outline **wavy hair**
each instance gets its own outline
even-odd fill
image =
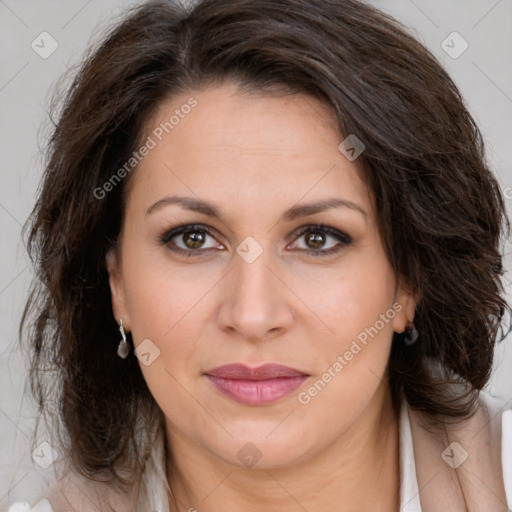
[[[58,435],[75,467],[90,478],[100,478],[126,490],[143,470],[154,425],[162,425],[163,415],[148,389],[135,356],[122,361],[115,353],[120,336],[113,314],[105,257],[109,248],[115,248],[122,221],[127,188],[136,168],[101,199],[93,192],[107,182],[141,144],[149,121],[161,103],[176,95],[225,81],[236,82],[243,91],[295,94],[304,93],[320,100],[333,112],[343,135],[355,134],[366,146],[357,163],[375,199],[379,226],[387,255],[396,273],[419,296],[415,317],[419,340],[409,347],[395,332],[387,371],[395,406],[403,394],[412,408],[457,421],[473,412],[478,394],[490,377],[494,350],[508,305],[503,298],[501,241],[510,229],[498,183],[485,159],[483,138],[458,89],[434,56],[393,18],[360,0],[203,0],[187,6],[165,1],[150,1],[130,10],[86,55],[68,87],[55,93],[51,112],[59,109],[45,153],[45,168],[36,203],[27,223],[27,248],[37,273],[20,324],[20,337],[30,352],[30,383],[40,411]],[[457,384],[455,396],[446,392],[451,383]],[[432,372],[432,358],[444,371]]]

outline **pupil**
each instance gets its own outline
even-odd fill
[[[204,241],[204,234],[202,233],[195,232],[192,232],[185,234],[186,240],[186,245],[191,248],[197,248],[201,246],[201,245]],[[191,243],[187,242],[191,241]]]
[[[324,240],[324,235],[319,233],[312,233],[314,234],[309,234],[307,237],[307,244],[311,246],[308,242],[313,242],[313,244],[312,248],[319,248],[325,243]]]

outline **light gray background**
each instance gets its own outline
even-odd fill
[[[0,95],[1,115],[0,140],[2,145],[0,175],[0,220],[2,249],[0,255],[0,509],[17,500],[35,501],[39,496],[39,473],[32,464],[29,442],[34,423],[34,411],[26,385],[25,362],[16,348],[17,328],[32,272],[20,240],[20,229],[32,207],[41,172],[41,162],[37,154],[45,135],[40,129],[53,83],[69,67],[78,62],[89,42],[96,40],[104,28],[120,16],[125,8],[135,3],[121,0],[71,0],[59,2],[55,0],[0,0],[0,44],[2,49],[0,67]],[[486,139],[488,156],[507,198],[507,207],[510,213],[512,195],[512,0],[372,0],[374,4],[403,22],[435,55],[455,80],[475,117]],[[512,345],[508,339],[498,348],[495,367],[489,388],[492,393],[507,400],[512,400]],[[43,60],[31,47],[31,42],[44,31],[48,31],[60,46],[49,58]],[[455,59],[448,55],[441,44],[453,31],[457,31],[469,44],[468,50]],[[506,267],[511,269],[510,248],[507,244]]]

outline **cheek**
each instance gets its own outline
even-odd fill
[[[337,287],[337,292],[333,291],[331,297],[336,300],[331,302],[327,324],[334,328],[336,335],[316,338],[319,342],[315,351],[318,358],[315,362],[316,373],[309,386],[302,389],[298,399],[300,404],[306,404],[301,418],[315,417],[328,424],[332,423],[333,428],[339,428],[341,422],[346,426],[366,408],[383,379],[387,368],[393,334],[393,319],[396,313],[392,306],[392,291],[361,286],[355,281]]]
[[[392,308],[395,283],[394,274],[379,246],[375,245],[364,251],[354,251],[337,269],[321,270],[315,275],[299,278],[296,283],[297,293],[318,317],[329,327],[328,336],[333,340],[337,339],[342,346],[378,322],[377,327],[379,331],[392,332],[392,320],[387,321],[384,326],[380,320],[382,314],[394,317]]]
[[[335,333],[329,331],[327,336],[323,337],[321,375],[330,371],[330,375],[325,375],[325,379],[334,382],[329,385],[334,393],[348,393],[344,399],[350,400],[354,385],[361,393],[370,392],[383,376],[388,361],[393,333],[393,320],[397,313],[393,307],[393,295],[395,283],[394,274],[382,252],[375,250],[366,258],[356,258],[339,271],[335,279],[325,280],[322,284],[323,295],[320,301],[321,306],[318,315]],[[333,373],[337,378],[332,378]]]
[[[125,277],[127,306],[135,330],[139,330],[139,336],[153,336],[158,339],[164,339],[172,334],[173,330],[180,329],[189,324],[188,315],[195,309],[194,305],[199,303],[211,286],[207,275],[196,267],[194,270],[182,268],[178,265],[172,265],[163,248],[149,248],[144,250],[134,247],[132,253],[127,246],[127,255],[123,267],[123,273]]]
[[[184,410],[188,412],[186,416],[193,416],[195,423],[200,424],[204,421],[199,410],[194,410],[192,396],[197,395],[196,387],[201,368],[200,351],[199,342],[206,313],[204,297],[211,287],[210,283],[196,277],[191,282],[189,272],[169,272],[169,268],[164,268],[143,262],[137,264],[126,259],[126,273],[131,276],[126,285],[127,304],[132,324],[132,334],[135,346],[140,355],[143,344],[150,340],[149,351],[157,354],[148,365],[144,364],[144,359],[139,356],[139,365],[152,395],[159,406],[172,421],[179,425]]]

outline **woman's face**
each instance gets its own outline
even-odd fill
[[[338,148],[343,139],[330,112],[319,101],[307,96],[280,96],[240,95],[231,83],[177,97],[162,106],[148,127],[147,151],[133,177],[127,201],[118,255],[110,254],[108,261],[115,317],[132,335],[143,374],[152,393],[167,419],[167,434],[174,452],[183,450],[241,466],[250,460],[265,468],[285,467],[319,454],[354,428],[366,412],[382,408],[387,396],[385,373],[393,332],[402,332],[413,317],[414,299],[398,286],[379,235],[371,197],[355,165]],[[236,362],[254,368],[270,362],[298,370],[305,377],[259,376],[257,381],[207,376],[213,369]],[[196,210],[168,199],[183,196]],[[335,201],[339,205],[323,208],[305,206]],[[192,225],[180,234],[169,233],[175,228]]]

